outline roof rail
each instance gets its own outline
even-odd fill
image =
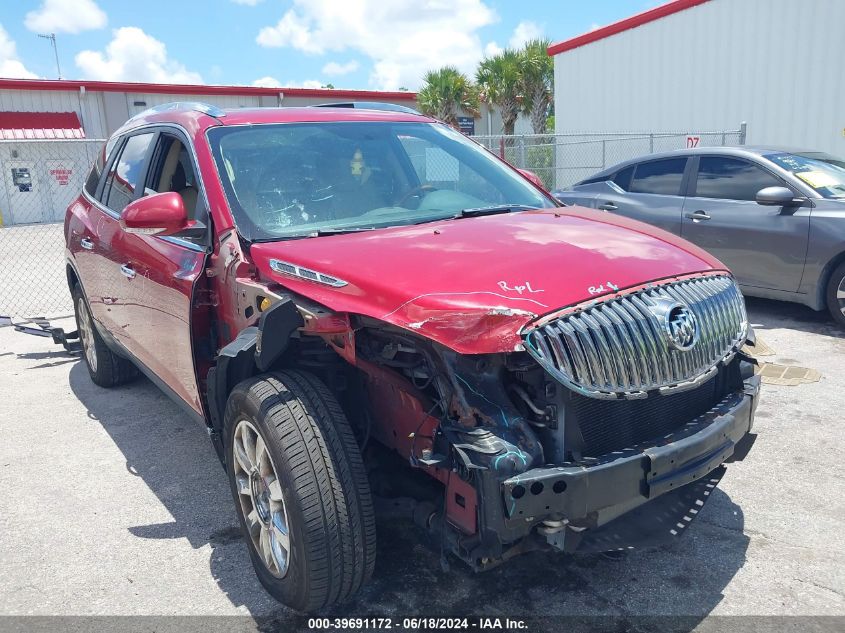
[[[412,108],[397,104],[386,102],[364,101],[356,101],[352,102],[341,102],[317,104],[310,107],[324,107],[347,108],[365,109],[397,112],[420,115],[420,112]]]
[[[193,111],[205,114],[215,118],[220,118],[226,115],[225,111],[218,107],[210,104],[196,101],[181,101],[177,102],[170,102],[154,106],[143,111],[135,115],[128,120],[131,121],[150,115],[167,111]]]

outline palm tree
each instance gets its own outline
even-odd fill
[[[418,105],[422,112],[447,123],[458,129],[458,116],[462,111],[474,117],[479,116],[479,99],[477,87],[462,73],[455,67],[444,67],[437,70],[427,72],[424,78],[424,84],[418,93],[417,100]]]
[[[481,61],[476,74],[476,79],[485,99],[489,104],[497,106],[500,110],[503,124],[503,131],[505,135],[513,135],[515,123],[521,109],[522,90],[520,53],[507,49],[498,54]]]
[[[542,134],[546,132],[548,112],[553,98],[553,82],[554,68],[553,61],[547,52],[550,42],[544,39],[536,39],[528,42],[520,52],[520,72],[523,96],[523,111],[529,115],[534,134]]]

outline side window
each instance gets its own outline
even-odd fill
[[[146,193],[153,193],[174,192],[179,193],[183,200],[189,219],[196,219],[197,211],[198,187],[192,159],[188,149],[178,137],[165,133],[160,135],[158,143],[148,172],[146,186]]]
[[[746,160],[719,156],[702,156],[699,160],[699,166],[694,195],[698,197],[721,199],[751,201],[756,200],[756,195],[759,190],[768,187],[785,185],[779,179],[762,168]]]
[[[630,189],[632,178],[636,165],[631,165],[619,171],[612,179],[613,182],[622,189],[626,191]]]
[[[673,158],[640,163],[636,167],[629,191],[633,193],[640,193],[670,195],[679,195],[687,158]]]
[[[151,132],[132,136],[128,139],[118,159],[113,163],[103,195],[104,204],[109,208],[117,213],[121,213],[128,203],[134,199],[143,167],[145,158],[155,134]]]
[[[97,199],[97,191],[98,187],[104,167],[113,148],[116,143],[117,137],[113,137],[106,143],[98,154],[84,185],[86,192],[93,198]]]

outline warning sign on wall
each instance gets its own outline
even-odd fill
[[[57,185],[63,186],[67,186],[73,173],[72,169],[60,165],[50,169],[49,173]]]

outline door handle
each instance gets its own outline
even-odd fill
[[[89,238],[85,237],[84,237],[80,239],[80,245],[83,249],[88,250],[93,250],[94,248],[94,244]]]
[[[600,210],[610,211],[614,211],[618,209],[617,205],[611,202],[608,202],[596,207]]]
[[[120,266],[121,275],[122,274],[129,279],[133,279],[136,275],[136,271],[128,265],[124,265]]]
[[[703,210],[698,210],[691,213],[684,214],[684,217],[697,221],[710,220],[712,217]]]

